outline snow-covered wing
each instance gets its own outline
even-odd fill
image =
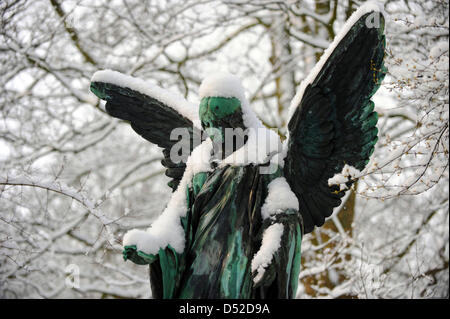
[[[129,122],[134,131],[147,140],[163,148],[164,158],[161,163],[167,168],[166,175],[174,179],[168,184],[175,190],[185,171],[188,154],[181,154],[181,161],[173,162],[170,158],[170,148],[182,139],[183,135],[174,134],[176,140],[171,140],[171,132],[177,128],[185,129],[185,132],[189,132],[189,146],[190,152],[195,147],[194,142],[201,143],[201,130],[199,129],[198,108],[188,102],[182,97],[156,86],[139,79],[112,70],[103,70],[95,73],[91,80],[90,90],[101,99],[107,101],[105,108],[109,115]]]
[[[304,221],[305,234],[311,232],[315,226],[322,226],[326,218],[332,214],[333,208],[339,206],[344,192],[340,192],[340,187],[328,184],[328,179],[341,172],[345,164],[361,170],[365,167],[377,141],[377,114],[374,110],[374,104],[370,99],[379,87],[385,73],[383,62],[385,46],[384,27],[384,18],[377,6],[365,5],[355,12],[346,24],[341,32],[326,51],[312,72],[300,87],[299,92],[293,100],[291,106],[291,118],[288,124],[289,134],[284,170],[286,178],[299,201],[299,208]]]

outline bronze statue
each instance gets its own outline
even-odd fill
[[[165,211],[147,231],[133,230],[124,235],[124,259],[142,265],[149,264],[153,296],[157,298],[295,298],[298,283],[302,236],[312,231],[315,226],[320,226],[340,203],[345,191],[338,185],[329,184],[332,177],[342,172],[345,164],[357,172],[363,170],[369,160],[377,140],[377,114],[370,99],[379,87],[385,73],[383,63],[385,44],[383,17],[377,9],[365,5],[355,13],[301,86],[291,105],[291,117],[288,125],[289,137],[282,143],[275,132],[264,127],[251,109],[239,81],[232,75],[211,75],[200,86],[200,105],[198,109],[182,98],[137,79],[111,71],[99,71],[92,77],[91,90],[100,98],[107,101],[105,110],[112,116],[130,122],[131,126],[139,135],[163,148],[164,158],[161,163],[167,168],[166,175],[173,179],[169,184],[174,192]],[[379,13],[380,26],[367,25],[368,17]],[[178,131],[176,140],[169,139],[174,130]],[[350,177],[345,183],[347,188],[355,181]]]

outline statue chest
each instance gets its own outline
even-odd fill
[[[267,185],[270,181],[271,176],[261,175],[258,166],[249,165],[238,167],[228,166],[214,171],[207,176],[192,204],[190,221],[192,232],[191,241],[188,246],[187,257],[188,263],[181,291],[181,297],[190,297],[213,296],[217,298],[234,298],[245,295],[250,296],[252,283],[250,267],[251,259],[261,244],[258,235],[261,225],[261,219],[260,210],[267,193]],[[194,191],[196,182],[194,177],[193,185]]]

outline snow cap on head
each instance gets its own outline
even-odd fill
[[[227,73],[217,73],[212,75],[205,78],[202,82],[200,86],[199,92],[200,98],[209,97],[213,97],[238,98],[242,102],[246,101],[245,95],[245,91],[242,85],[240,80],[237,76]]]
[[[207,97],[213,97],[236,98],[240,100],[243,113],[243,117],[244,125],[249,128],[252,127],[263,127],[263,125],[251,109],[245,95],[245,91],[238,77],[229,73],[215,73],[205,78],[200,85],[199,92],[200,99]]]

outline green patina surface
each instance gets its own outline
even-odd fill
[[[107,101],[113,98],[114,97],[110,95],[109,96],[108,91],[114,90],[122,95],[127,96],[134,97],[135,94],[136,93],[125,87],[122,87],[108,83],[100,82],[92,82],[90,86],[90,90],[99,98]]]
[[[285,230],[282,246],[291,247],[289,251],[283,250],[274,255],[274,259],[267,272],[273,274],[264,278],[257,288],[253,282],[253,275],[250,270],[252,257],[259,250],[264,229],[268,227],[271,222],[263,223],[260,214],[260,210],[265,200],[268,184],[275,178],[281,176],[281,171],[278,167],[274,174],[260,175],[258,166],[236,167],[229,166],[222,169],[218,169],[210,174],[196,198],[192,212],[195,235],[186,256],[190,263],[186,270],[186,277],[180,284],[179,298],[252,298],[266,296],[282,298],[293,297],[297,286],[297,281],[288,279],[299,273],[300,263],[299,253],[301,240],[300,225],[297,212],[285,216],[277,222],[283,223]]]
[[[239,295],[242,288],[247,288],[242,286],[244,278],[246,267],[248,264],[248,259],[245,255],[241,257],[240,254],[244,251],[243,247],[242,238],[242,234],[238,229],[235,234],[231,234],[228,239],[228,246],[229,252],[224,261],[223,270],[221,278],[221,285],[222,295],[228,298],[235,298]]]
[[[223,142],[225,139],[225,128],[241,128],[245,129],[242,118],[242,112],[240,100],[236,98],[212,97],[206,97],[201,100],[199,108],[199,116],[203,128],[213,141],[218,142]]]
[[[290,245],[289,256],[289,264],[286,269],[287,271],[291,270],[290,277],[290,285],[288,286],[292,289],[291,296],[295,297],[298,285],[298,280],[301,267],[301,247],[302,235],[300,225],[295,225],[296,229],[295,234],[297,235],[295,240],[291,241]]]
[[[195,175],[192,182],[193,186],[194,196],[196,196],[200,191],[207,178],[207,173],[203,172],[202,172],[195,174]]]
[[[241,106],[239,99],[235,98],[213,97],[203,97],[200,103],[199,112],[200,118],[204,124],[208,127],[214,127],[213,123],[216,119],[220,119],[230,115],[237,111]]]

